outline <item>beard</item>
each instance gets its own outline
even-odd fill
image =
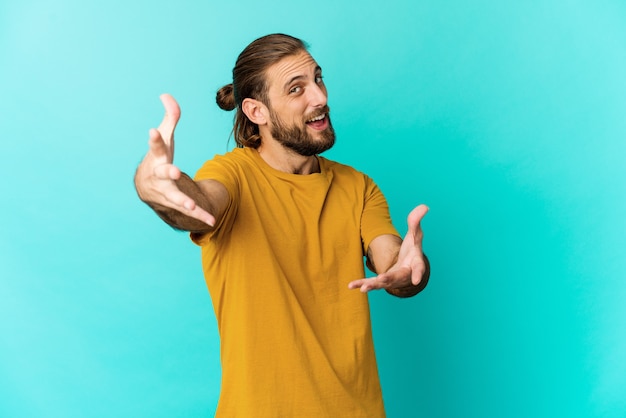
[[[328,105],[325,107],[316,112],[305,117],[305,121],[317,116],[325,113],[328,121],[328,127],[324,130],[319,132],[320,138],[314,138],[308,130],[305,122],[303,120],[302,125],[295,124],[289,126],[270,108],[270,115],[272,123],[272,127],[270,131],[274,139],[284,147],[289,149],[302,156],[312,156],[323,152],[331,148],[335,142],[335,133],[330,120]]]

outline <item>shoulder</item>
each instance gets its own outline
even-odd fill
[[[250,148],[235,148],[223,154],[216,154],[213,158],[206,161],[202,166],[217,164],[242,164],[250,160]]]
[[[224,154],[215,155],[212,159],[205,161],[204,163],[196,173],[195,178],[197,180],[210,179],[225,176],[231,176],[239,172],[244,168],[252,163],[252,159],[250,153],[252,149],[246,148],[236,148]]]

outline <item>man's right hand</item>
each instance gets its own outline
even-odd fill
[[[153,207],[158,206],[172,209],[185,215],[198,220],[210,226],[215,225],[215,218],[197,204],[193,197],[183,193],[177,184],[177,181],[192,181],[173,164],[174,146],[174,131],[180,117],[180,109],[175,99],[170,94],[164,94],[160,97],[165,109],[165,114],[161,123],[158,128],[149,130],[149,150],[137,170],[135,178],[135,186],[140,199]],[[192,190],[197,189],[197,193],[202,193],[198,187],[186,189]]]

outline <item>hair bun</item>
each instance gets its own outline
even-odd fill
[[[217,91],[216,98],[217,105],[222,109],[228,111],[235,109],[236,105],[234,94],[234,88],[232,83],[224,86]]]

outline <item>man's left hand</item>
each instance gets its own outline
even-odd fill
[[[396,296],[411,296],[421,291],[426,284],[429,274],[429,263],[422,250],[423,232],[421,226],[421,221],[427,212],[429,207],[421,205],[411,211],[407,219],[408,231],[397,252],[397,259],[390,268],[372,278],[355,280],[348,284],[350,289],[360,289],[362,293],[377,289],[385,289]],[[376,266],[379,261],[369,259]],[[396,247],[399,240],[397,237],[389,236],[395,238]],[[388,252],[379,250],[377,252]]]

